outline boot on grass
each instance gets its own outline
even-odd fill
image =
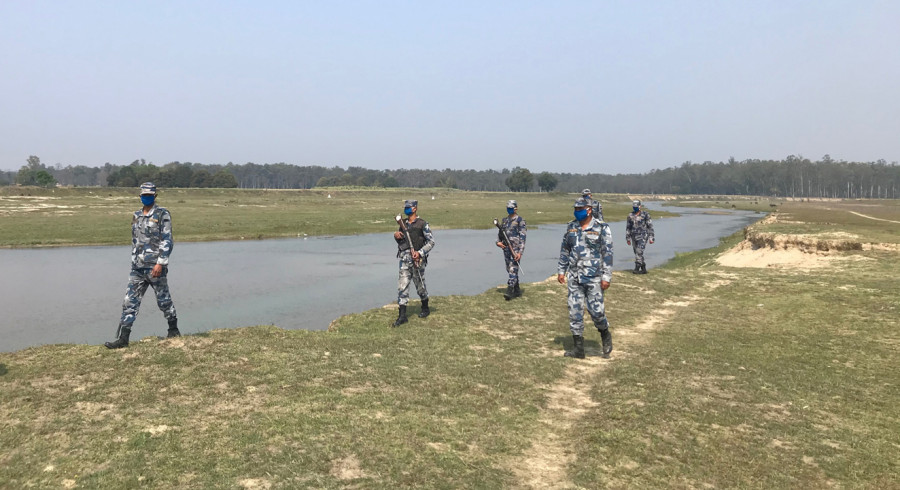
[[[422,300],[420,313],[418,315],[419,318],[425,318],[429,316],[430,315],[429,300],[428,298]]]
[[[393,322],[392,327],[397,327],[408,322],[408,319],[406,315],[407,305],[399,305],[399,311],[398,318]]]
[[[105,342],[103,345],[109,349],[117,349],[127,347],[129,344],[130,328],[124,328],[120,326],[119,328],[118,337],[115,341],[109,342]]]
[[[585,359],[584,340],[583,336],[573,335],[574,343],[574,347],[572,351],[566,351],[564,355],[566,357],[570,357],[578,359]]]

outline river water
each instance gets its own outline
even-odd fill
[[[169,283],[183,334],[268,323],[291,329],[325,329],[334,318],[396,302],[397,263],[393,228],[382,234],[251,241],[180,243],[176,241],[169,267]],[[67,343],[99,344],[115,336],[130,268],[130,246],[0,250],[0,351],[11,351],[42,344]],[[476,294],[507,282],[501,251],[495,246],[496,228],[487,230],[435,230],[436,246],[431,254],[425,278],[431,296]],[[678,253],[715,246],[720,239],[759,219],[760,215],[746,212],[711,214],[704,209],[674,208],[682,216],[654,220],[657,241],[644,252],[649,269],[663,263]],[[539,282],[555,274],[564,225],[545,225],[529,228],[521,282]],[[152,289],[148,289],[132,332],[132,339],[165,334],[167,325],[156,304]],[[612,223],[615,270],[633,269],[632,248],[624,243],[624,221]],[[412,300],[418,298],[411,287]]]

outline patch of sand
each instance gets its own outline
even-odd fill
[[[805,252],[798,248],[782,248],[756,247],[750,242],[745,240],[730,250],[718,256],[715,261],[722,266],[744,268],[763,268],[778,267],[808,269],[826,267],[837,258],[826,253],[815,253]]]
[[[900,221],[891,220],[873,217],[872,216],[864,215],[864,214],[852,211],[848,211],[852,214],[865,218],[873,220],[889,222],[889,223],[893,223],[900,224]]]
[[[271,488],[271,482],[265,479],[261,478],[246,478],[248,479],[243,479],[238,482],[241,487],[248,490],[266,490]]]
[[[356,456],[352,454],[342,459],[335,460],[332,462],[331,475],[340,480],[352,480],[366,477],[367,476],[360,466],[360,462]]]

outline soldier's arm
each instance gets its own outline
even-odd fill
[[[160,240],[157,264],[167,266],[169,262],[169,257],[172,251],[174,243],[173,240],[171,214],[166,210],[160,215]]]
[[[425,243],[421,250],[419,250],[420,253],[427,254],[434,247],[435,243],[434,238],[432,232],[428,223],[426,222],[423,229],[424,239],[425,237]]]
[[[631,241],[633,224],[633,220],[631,214],[628,215],[626,222],[626,230],[625,235],[626,241]]]
[[[558,264],[558,274],[561,275],[565,274],[569,267],[570,257],[570,247],[567,239],[568,237],[568,229],[563,237]]]
[[[524,253],[527,231],[527,227],[525,219],[521,219],[521,227],[520,232],[521,244],[520,249],[517,253]]]
[[[646,213],[646,223],[649,234],[649,239],[650,241],[654,241],[654,231],[652,223],[652,220],[649,214],[650,213]]]
[[[601,252],[602,261],[601,268],[601,281],[611,282],[612,269],[613,265],[613,244],[611,230],[609,226],[604,223],[601,228],[602,247]]]

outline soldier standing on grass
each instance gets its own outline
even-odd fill
[[[575,201],[574,206],[575,219],[568,224],[562,243],[558,266],[558,283],[567,284],[568,292],[568,306],[570,326],[574,341],[574,350],[565,352],[565,357],[584,358],[584,315],[585,303],[596,328],[600,332],[602,344],[602,357],[608,358],[613,348],[604,306],[604,292],[610,285],[613,260],[612,235],[608,224],[592,216],[592,202],[582,197]]]
[[[140,186],[140,197],[143,207],[134,213],[132,221],[132,266],[123,306],[122,316],[119,324],[116,341],[103,344],[110,349],[124,348],[129,344],[129,336],[144,294],[149,286],[155,290],[158,305],[168,322],[167,338],[181,336],[177,324],[177,316],[167,282],[167,268],[173,245],[171,216],[167,209],[157,206],[155,202],[157,191],[155,184],[148,182]]]
[[[397,256],[400,260],[399,265],[398,296],[399,314],[392,327],[396,327],[408,322],[406,313],[409,296],[410,279],[414,282],[418,294],[421,299],[421,310],[418,316],[423,319],[430,314],[428,294],[424,280],[424,276],[428,254],[435,244],[433,235],[427,222],[417,215],[417,200],[406,200],[404,204],[404,224],[409,234],[408,240],[402,226],[393,234],[398,246]],[[410,240],[413,244],[410,250]]]
[[[507,203],[507,210],[508,216],[502,219],[496,245],[503,249],[508,277],[508,286],[503,298],[509,300],[522,295],[519,283],[519,266],[525,248],[526,234],[526,221],[517,214],[517,201],[510,199]],[[506,242],[507,237],[513,249],[508,248]]]
[[[651,218],[648,212],[641,209],[641,200],[633,200],[633,212],[628,215],[626,227],[626,243],[633,246],[635,258],[635,265],[634,274],[646,274],[647,272],[644,257],[644,250],[648,242],[653,245],[655,237]]]
[[[592,194],[590,189],[587,188],[582,191],[582,196],[591,203],[592,212],[594,217],[600,219],[601,221],[604,219],[602,213],[602,204],[598,201],[592,199]]]

